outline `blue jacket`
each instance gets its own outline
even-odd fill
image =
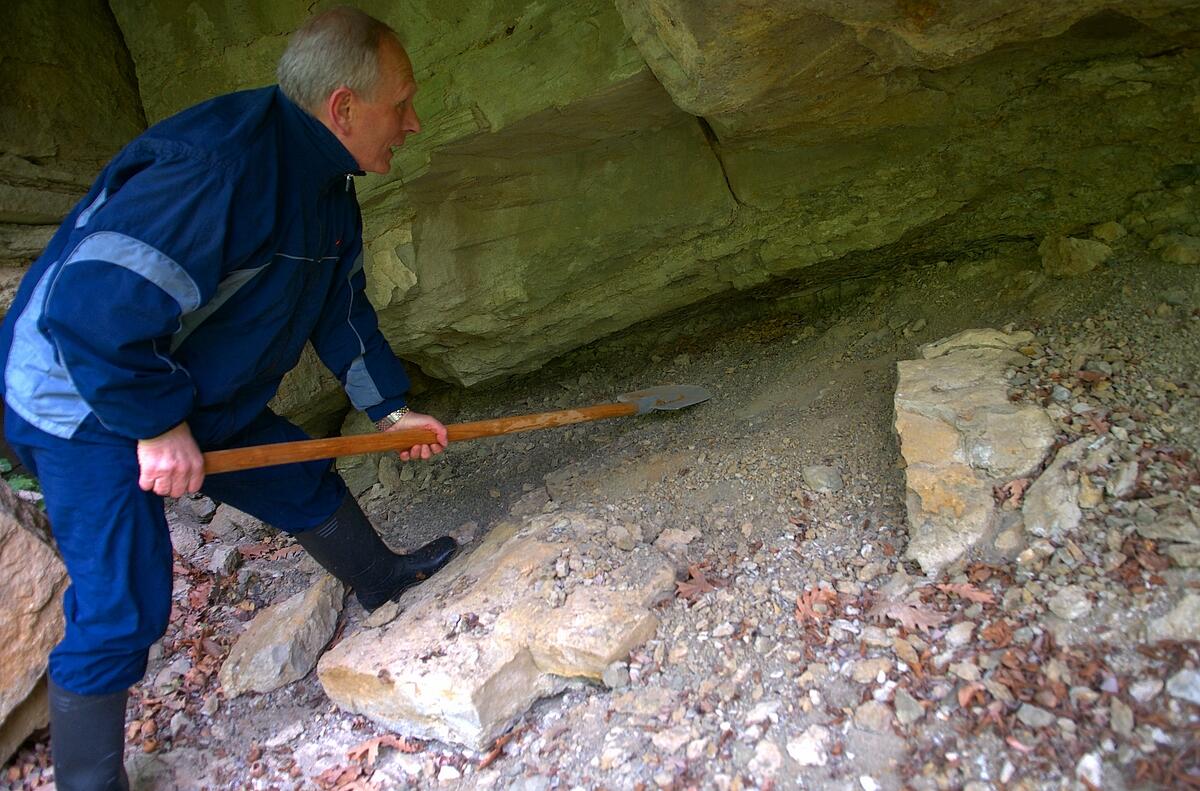
[[[351,177],[359,171],[353,157],[325,127],[272,87],[220,96],[163,121],[136,138],[109,163],[25,277],[0,331],[5,401],[10,409],[36,428],[62,438],[152,438],[187,419],[199,444],[214,445],[247,425],[266,406],[310,339],[321,359],[342,382],[353,404],[375,420],[403,405],[409,379],[379,331],[375,314],[365,297],[360,215]]]

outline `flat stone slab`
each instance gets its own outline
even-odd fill
[[[522,523],[509,522],[496,526],[474,553],[460,556],[430,580],[405,595],[389,614],[384,607],[368,620],[369,627],[341,641],[318,663],[318,677],[332,701],[406,735],[484,748],[539,698],[560,692],[568,679],[600,680],[605,668],[654,634],[659,621],[650,608],[674,590],[675,570],[660,551],[642,544],[625,551],[612,544],[607,524],[577,513],[538,515]]]

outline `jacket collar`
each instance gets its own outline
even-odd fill
[[[297,159],[316,184],[324,186],[331,182],[345,179],[347,175],[364,175],[351,154],[330,130],[308,112],[293,102],[276,85],[275,89],[285,120],[286,144],[294,148],[297,154]]]

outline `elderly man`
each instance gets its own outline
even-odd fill
[[[430,458],[448,442],[441,422],[406,408],[407,376],[380,333],[363,289],[361,224],[352,176],[388,172],[393,149],[419,130],[412,65],[393,30],[359,11],[342,7],[314,18],[293,36],[278,66],[278,86],[221,96],[165,120],[136,138],[104,170],[27,275],[0,331],[9,442],[42,483],[53,530],[72,582],[64,600],[66,635],[50,656],[51,740],[58,789],[124,789],[123,726],[127,689],[145,673],[148,649],[165,631],[171,604],[172,554],[162,497],[201,491],[290,533],[326,569],[350,586],[365,609],[376,608],[447,563],[456,546],[447,536],[404,556],[388,551],[327,461],[204,477],[201,450],[302,439],[304,433],[265,407],[309,340],[353,401],[384,429],[432,428],[439,441],[401,453],[402,458]]]

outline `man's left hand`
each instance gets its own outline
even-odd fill
[[[434,432],[437,437],[437,443],[416,445],[405,451],[399,451],[398,454],[403,461],[419,459],[427,459],[442,452],[448,444],[448,440],[446,427],[437,419],[429,415],[409,411],[402,419],[387,429],[388,432],[409,429],[426,429]]]

